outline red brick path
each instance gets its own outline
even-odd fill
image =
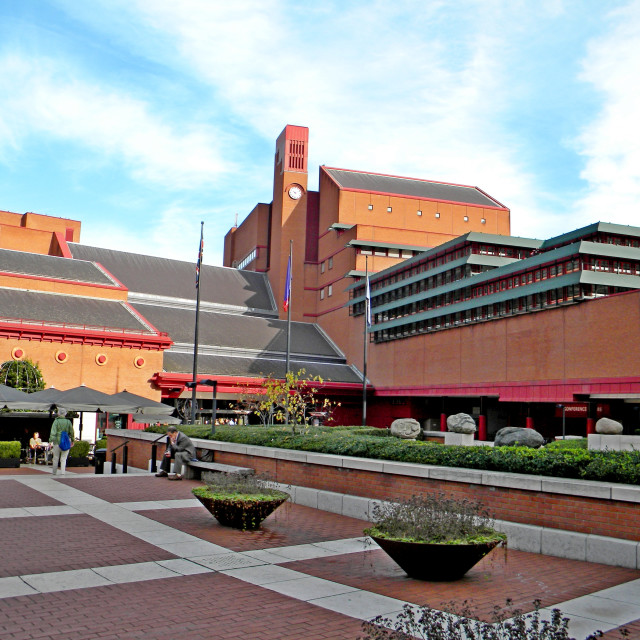
[[[363,536],[363,529],[369,524],[364,521],[337,515],[286,502],[265,520],[260,530],[240,532],[220,525],[204,507],[157,510],[139,512],[143,515],[200,538],[236,551],[245,551],[318,542]]]
[[[4,541],[5,549],[0,566],[0,577],[14,576],[35,573],[61,571],[169,559],[176,557],[172,554],[86,515],[38,516],[0,519],[0,540]]]
[[[269,591],[220,574],[200,575],[13,598],[0,600],[0,636],[5,640],[92,640],[96,639],[141,640],[212,640],[216,639],[235,640],[341,640],[357,638],[361,627],[359,621]]]
[[[527,611],[533,610],[533,600],[540,599],[544,607],[601,590],[624,582],[640,578],[640,571],[544,556],[520,551],[496,549],[471,570],[460,580],[453,582],[424,582],[411,579],[381,550],[287,563],[287,568],[380,594],[419,604],[427,604],[438,609],[443,602],[472,599],[480,612],[489,615],[495,604],[504,605],[506,598],[511,598],[517,608]]]
[[[61,506],[62,503],[31,488],[15,480],[4,480],[0,482],[0,508],[14,508],[27,507],[50,506]]]

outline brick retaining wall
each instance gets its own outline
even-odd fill
[[[446,494],[477,499],[487,506],[496,518],[510,522],[632,541],[640,541],[640,487],[589,481],[559,479],[525,475],[380,461],[202,440],[194,440],[198,448],[214,449],[216,462],[254,468],[257,473],[267,473],[279,483],[375,499],[395,499],[426,491],[442,491]],[[129,439],[129,465],[139,468],[147,469],[151,451],[150,442],[158,435],[148,433],[126,432]],[[122,431],[108,430],[109,450],[123,442]],[[158,444],[158,460],[162,456],[164,444],[161,440]],[[121,463],[121,449],[117,460]]]

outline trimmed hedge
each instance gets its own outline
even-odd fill
[[[336,427],[310,428],[306,434],[293,435],[289,427],[269,427],[225,426],[217,427],[215,436],[210,437],[210,427],[183,425],[180,429],[188,436],[222,441],[316,452],[345,456],[352,456],[440,466],[476,469],[567,478],[634,484],[640,484],[640,451],[599,451],[583,449],[551,447],[547,446],[537,450],[524,447],[487,447],[445,446],[433,443],[370,435],[372,429],[359,427],[350,428]],[[148,430],[160,433],[156,427]]]
[[[0,459],[20,458],[21,454],[21,446],[19,441],[0,441]]]
[[[89,442],[82,440],[74,441],[74,446],[70,449],[69,456],[71,458],[76,458],[87,457],[91,446]]]

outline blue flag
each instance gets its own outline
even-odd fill
[[[291,293],[291,255],[289,255],[284,295],[283,308],[286,313],[289,308]]]

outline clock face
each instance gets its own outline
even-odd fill
[[[301,198],[303,194],[303,192],[302,188],[298,185],[293,185],[289,187],[288,192],[289,197],[295,200],[297,200]]]

